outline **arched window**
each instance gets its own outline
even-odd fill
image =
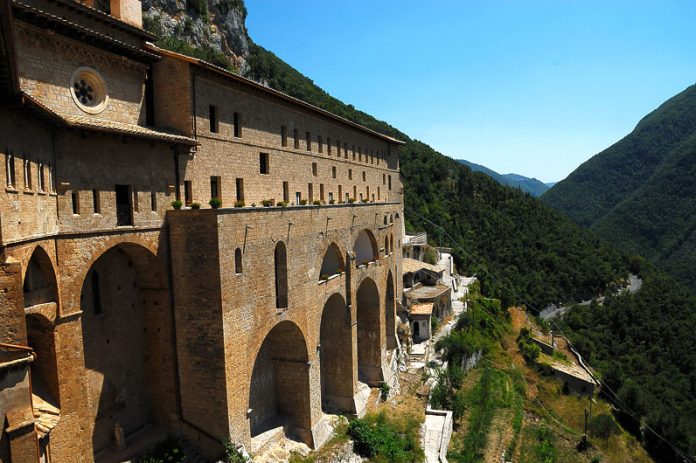
[[[242,253],[240,249],[236,247],[235,254],[235,273],[240,275],[243,271],[242,262]]]
[[[389,223],[392,224],[393,222],[393,215],[390,214],[389,217]]]
[[[287,255],[286,248],[283,242],[279,241],[276,246],[274,254],[275,274],[275,282],[276,304],[276,308],[287,308],[288,306],[287,266]]]
[[[384,244],[384,251],[385,255],[388,255],[390,253],[389,250],[389,241],[388,237],[385,237]]]
[[[334,275],[342,273],[344,270],[344,260],[341,252],[339,248],[335,243],[331,243],[327,249],[324,255],[320,272],[320,280],[325,280]]]
[[[383,224],[386,225],[387,225],[387,216],[385,215],[383,220]]]
[[[373,234],[368,230],[361,230],[354,244],[354,251],[356,266],[360,266],[372,261],[378,260],[378,246]]]

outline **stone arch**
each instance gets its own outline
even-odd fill
[[[360,266],[370,262],[378,260],[379,254],[377,243],[373,233],[367,229],[363,229],[359,233],[355,241],[353,249],[355,257],[356,266]]]
[[[123,428],[126,436],[156,421],[157,417],[175,413],[171,385],[174,380],[173,364],[171,356],[171,315],[169,307],[169,294],[164,270],[156,256],[144,246],[129,242],[123,242],[108,249],[96,258],[87,271],[82,286],[80,301],[83,313],[81,317],[85,365],[92,407],[92,443],[95,454],[111,445],[116,424]],[[95,287],[100,294],[94,295]],[[95,303],[101,304],[98,311]]]
[[[391,269],[387,277],[387,282],[385,300],[385,320],[386,342],[387,350],[392,350],[397,347],[396,336],[396,322],[394,280]]]
[[[275,325],[265,337],[255,356],[249,390],[249,412],[250,432],[252,438],[263,432],[276,427],[282,426],[293,435],[293,428],[311,429],[310,391],[308,353],[304,335],[298,326],[292,322],[286,320]]]
[[[50,258],[44,249],[40,246],[36,246],[27,265],[23,283],[24,302],[25,308],[48,303],[57,303],[58,298],[56,278],[54,268]]]
[[[326,251],[323,256],[320,272],[319,279],[324,280],[333,275],[341,273],[345,270],[345,264],[342,252],[336,243],[332,242],[328,246]]]
[[[322,408],[324,412],[350,412],[352,407],[353,385],[352,342],[352,336],[350,312],[342,295],[335,293],[326,301],[322,313],[320,332],[320,366],[321,378]]]
[[[243,271],[242,253],[240,248],[236,248],[235,251],[234,255],[235,263],[235,273],[240,275]]]
[[[356,298],[357,306],[358,369],[359,380],[375,386],[382,380],[381,367],[381,357],[382,349],[380,332],[381,334],[380,300],[378,288],[374,281],[366,277],[361,283],[358,289]]]
[[[389,214],[389,223],[392,224],[393,224],[394,220],[394,218],[392,214]]]
[[[274,256],[275,291],[276,308],[288,308],[288,293],[287,270],[287,250],[285,245],[281,240],[275,245]]]

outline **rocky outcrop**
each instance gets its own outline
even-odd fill
[[[145,28],[161,37],[162,46],[185,52],[187,45],[212,57],[222,55],[227,58],[234,68],[243,74],[248,70],[248,62],[250,43],[245,24],[246,9],[242,0],[143,0],[143,19]],[[209,59],[217,64],[224,60]]]

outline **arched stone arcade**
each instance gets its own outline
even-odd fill
[[[116,424],[122,427],[127,436],[175,411],[173,393],[174,371],[171,347],[171,315],[165,274],[156,256],[144,247],[133,243],[122,243],[108,249],[95,260],[87,272],[82,285],[80,299],[84,354],[92,413],[92,441],[95,454],[108,447],[112,441]]]
[[[383,329],[381,325],[380,302],[378,287],[372,279],[366,277],[361,283],[357,291],[356,299],[357,305],[357,337],[358,359],[358,372],[359,380],[375,387],[383,380],[381,367],[382,355],[381,333]]]
[[[345,412],[352,413],[353,405],[353,386],[352,335],[350,314],[342,295],[336,293],[329,297],[324,306],[321,319],[320,336],[320,357],[321,379],[322,407],[323,411],[328,413]]]
[[[268,430],[282,426],[292,435],[294,428],[311,429],[310,388],[308,354],[304,335],[297,325],[289,321],[282,321],[273,327],[266,336],[254,359],[249,391],[248,415],[251,435],[252,438]]]
[[[344,259],[341,251],[337,243],[331,242],[327,248],[323,256],[319,277],[320,280],[325,280],[334,275],[342,273],[345,269]]]
[[[369,262],[376,262],[379,258],[379,252],[377,242],[373,233],[367,229],[363,229],[359,233],[355,241],[353,249],[356,267],[367,264]]]

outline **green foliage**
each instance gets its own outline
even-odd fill
[[[265,199],[261,201],[263,207],[269,207],[273,205],[273,200],[269,199]]]
[[[389,396],[390,390],[390,386],[386,382],[382,382],[380,386],[380,396],[383,401],[387,400]]]
[[[691,86],[666,102],[643,119],[629,135],[589,160],[543,196],[543,200],[568,214],[580,223],[590,227],[600,235],[630,253],[641,254],[692,287],[696,289],[696,235],[692,232],[696,226],[696,197],[693,192],[696,175],[696,86]],[[640,263],[631,257],[632,270]]]
[[[621,404],[617,417],[624,427],[636,435],[644,435],[643,443],[657,461],[676,461],[677,457],[671,448],[649,431],[641,432],[640,419],[675,445],[691,454],[696,454],[696,442],[693,431],[696,427],[696,368],[696,353],[693,348],[693,330],[696,325],[696,298],[671,277],[652,271],[646,274],[643,286],[637,294],[623,294],[606,298],[603,305],[577,306],[566,314],[559,326],[569,337],[578,350],[601,375],[605,384],[620,397]],[[637,419],[627,414],[630,409]],[[610,395],[606,397],[611,401],[616,402]]]
[[[236,200],[233,207],[240,208],[245,206],[245,202],[241,200]]]
[[[210,198],[209,204],[212,208],[217,209],[221,207],[222,205],[222,200],[218,198],[212,198],[211,200]]]
[[[196,209],[194,210],[200,209],[201,205],[199,202],[192,202],[190,205],[191,209]]]
[[[541,350],[539,346],[533,342],[531,338],[531,334],[528,328],[524,327],[520,331],[517,340],[518,348],[521,354],[524,358],[526,362],[530,364],[534,364],[538,360]]]
[[[177,199],[171,202],[172,207],[176,210],[182,209],[181,208],[183,204],[181,200]]]
[[[553,434],[544,423],[536,432],[536,436],[538,443],[534,449],[534,453],[539,461],[545,463],[554,463],[556,460],[556,450],[553,443]]]
[[[589,433],[594,436],[599,437],[603,439],[607,439],[613,435],[620,433],[620,429],[610,414],[601,414],[600,415],[593,417],[589,424]]]
[[[307,199],[301,199],[300,201],[300,205],[307,205],[307,201],[308,203]]]
[[[438,317],[432,316],[431,319],[431,333],[436,333],[438,328],[439,328],[440,323],[440,319]]]
[[[315,205],[321,205],[321,201],[317,199],[318,200],[313,200],[312,204]]]
[[[433,265],[437,264],[438,258],[438,253],[436,249],[430,246],[426,246],[424,250],[423,262]]]
[[[157,444],[152,450],[141,456],[135,458],[135,463],[186,463],[189,461],[180,448],[180,446],[176,438],[170,436],[165,440]]]
[[[369,457],[371,461],[389,463],[420,463],[425,458],[420,443],[419,429],[421,424],[417,417],[408,415],[396,419],[388,417],[384,410],[378,414],[368,415],[364,418],[352,420],[349,425],[348,434],[353,440],[355,452],[364,457]]]
[[[225,463],[246,463],[249,461],[242,453],[233,442],[228,440],[223,443],[225,454]]]
[[[191,11],[195,14],[203,18],[204,22],[209,22],[209,15],[208,4],[207,0],[186,0],[186,5],[187,9]]]

